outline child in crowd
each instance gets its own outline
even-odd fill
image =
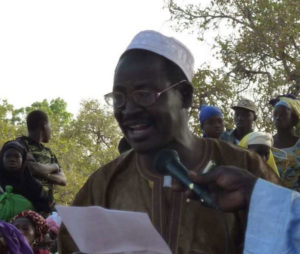
[[[41,184],[32,176],[30,171],[26,168],[26,159],[27,153],[25,148],[19,143],[15,141],[9,141],[3,145],[0,155],[0,185],[4,190],[7,185],[12,186],[13,189],[12,192],[23,196],[30,201],[33,205],[35,210],[39,212],[50,213],[49,200],[47,194],[43,190]]]
[[[214,138],[219,139],[224,130],[223,115],[221,111],[218,107],[213,106],[209,106],[203,105],[200,109],[199,118],[201,126],[201,128],[203,132],[203,137]]]
[[[278,171],[273,155],[271,148],[273,145],[273,139],[271,135],[272,134],[261,132],[252,132],[248,134],[240,141],[239,146],[246,148],[255,152],[260,155],[263,160],[270,166],[277,175],[279,175]]]
[[[44,242],[46,234],[49,233],[49,227],[46,221],[42,216],[37,213],[33,211],[23,211],[13,218],[11,222],[26,238],[28,242],[33,250],[35,254],[47,254],[51,253],[45,248],[42,249],[41,246],[44,246]]]

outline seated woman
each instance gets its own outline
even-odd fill
[[[272,134],[261,132],[252,132],[248,134],[240,141],[239,146],[246,148],[255,152],[260,155],[263,160],[270,166],[277,175],[279,175],[278,169],[275,162],[271,148],[273,145],[273,139],[271,135]]]
[[[50,252],[47,250],[41,250],[40,248],[43,244],[45,237],[45,235],[49,232],[49,228],[47,223],[45,219],[40,215],[37,213],[33,211],[23,211],[13,218],[11,222],[26,238],[29,244],[33,250],[35,254],[47,254]]]
[[[224,130],[223,115],[221,111],[218,107],[213,106],[209,106],[203,105],[200,109],[199,117],[201,128],[203,132],[203,137],[214,138],[219,139]]]
[[[277,148],[286,153],[285,157],[278,154],[274,152],[275,159],[281,178],[286,186],[290,188],[295,190],[300,191],[300,184],[299,180],[300,174],[300,138],[295,135],[296,131],[300,128],[300,101],[294,98],[290,98],[281,96],[276,99],[269,102],[274,105],[273,118],[274,122],[277,132],[274,136],[274,147]]]
[[[47,213],[50,212],[49,199],[47,195],[43,190],[41,184],[33,177],[29,171],[26,166],[26,155],[27,157],[26,149],[19,143],[15,141],[10,141],[5,143],[0,153],[0,186],[5,190],[5,186],[9,185],[13,187],[13,193],[22,195],[30,201],[33,204],[35,211]]]

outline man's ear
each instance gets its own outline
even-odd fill
[[[189,108],[192,106],[192,101],[194,89],[192,85],[189,81],[186,81],[186,82],[179,86],[178,89],[180,92],[182,96],[183,107],[188,109]]]

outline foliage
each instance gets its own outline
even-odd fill
[[[121,136],[113,116],[107,109],[103,107],[96,100],[82,101],[80,112],[76,119],[73,120],[69,127],[60,138],[68,146],[64,145],[65,150],[60,149],[61,153],[58,156],[67,175],[69,184],[66,188],[59,188],[57,195],[57,199],[66,202],[70,202],[73,198],[73,196],[85,182],[89,175],[101,166],[112,160],[118,156],[117,146]]]
[[[0,100],[1,104],[0,105],[0,146],[2,146],[5,142],[14,138],[16,134],[16,128],[14,127],[13,118],[14,112],[13,105],[10,104],[6,101],[8,100]]]
[[[198,118],[199,112],[199,108],[203,105],[212,105],[217,106],[223,111],[224,117],[225,125],[227,129],[231,129],[233,126],[231,111],[229,105],[233,103],[234,93],[235,93],[227,77],[222,75],[222,72],[212,71],[208,69],[199,70],[193,77],[194,91],[194,98],[192,107],[191,112],[191,126],[194,132],[199,134],[201,133],[200,126]]]
[[[270,130],[270,108],[266,107],[268,100],[276,95],[284,93],[292,93],[298,96],[300,91],[300,20],[299,16],[300,8],[300,1],[290,0],[212,0],[206,5],[204,0],[197,4],[180,5],[173,0],[167,0],[169,10],[178,30],[190,30],[196,33],[200,40],[207,40],[207,34],[215,33],[213,50],[216,58],[223,63],[221,80],[227,78],[232,87],[235,93],[231,100],[245,94],[256,102],[260,110],[261,120],[258,124],[258,128]],[[211,86],[217,85],[212,80]],[[222,103],[227,103],[225,99]]]
[[[30,111],[38,109],[42,110],[48,114],[51,125],[52,137],[50,143],[45,145],[53,150],[56,156],[67,177],[67,187],[57,187],[55,193],[55,198],[58,204],[69,204],[86,180],[89,175],[101,166],[118,156],[117,145],[120,138],[120,132],[111,112],[106,108],[101,105],[95,100],[83,101],[79,114],[75,119],[66,109],[66,102],[59,98],[50,101],[44,100],[40,102],[34,102],[31,106],[23,108],[16,109],[5,100],[0,101],[0,147],[5,142],[16,138],[21,135],[26,135],[26,116]]]

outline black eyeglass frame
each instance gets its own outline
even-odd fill
[[[175,87],[184,83],[188,81],[186,80],[182,80],[158,92],[151,91],[147,90],[136,90],[132,92],[128,95],[123,94],[125,93],[119,92],[111,92],[103,96],[107,104],[110,106],[116,107],[118,109],[122,107],[126,104],[127,98],[129,96],[132,98],[137,105],[145,107],[148,107],[156,103],[160,96],[164,93]],[[131,96],[135,93],[139,93],[140,92],[147,92],[152,95],[154,94],[154,100],[150,103],[144,104],[139,103],[141,102],[136,101],[134,96]],[[117,93],[123,96],[123,101],[121,105],[117,106],[114,105],[114,99],[113,95],[115,94]],[[112,104],[111,102],[112,100]]]

